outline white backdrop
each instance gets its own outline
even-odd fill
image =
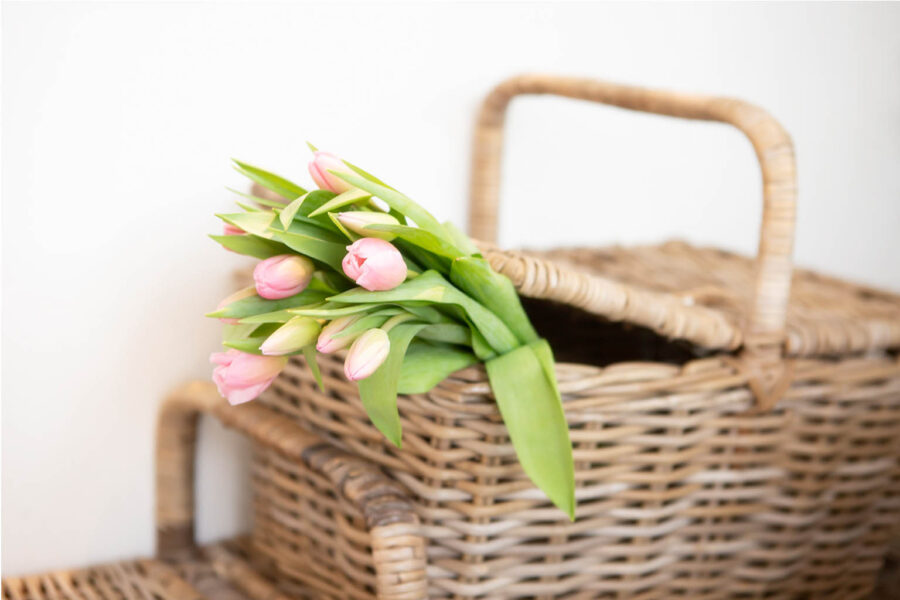
[[[159,401],[177,382],[209,376],[208,353],[216,348],[219,325],[201,316],[229,291],[229,274],[242,260],[219,249],[204,234],[220,229],[212,213],[231,206],[224,185],[244,185],[227,162],[232,155],[307,182],[305,139],[350,158],[421,201],[438,215],[464,225],[471,124],[479,100],[492,84],[514,73],[536,71],[593,76],[626,82],[743,97],[767,107],[794,136],[799,162],[800,208],[796,252],[798,264],[900,290],[900,5],[823,5],[365,4],[3,4],[3,202],[2,567],[5,575],[152,553],[154,418]],[[751,253],[759,221],[761,187],[751,148],[740,134],[724,126],[642,116],[565,99],[519,99],[511,110],[501,240],[508,246],[656,241],[676,236]],[[239,531],[247,522],[246,449],[232,435],[207,424],[200,459],[200,532],[204,540]]]

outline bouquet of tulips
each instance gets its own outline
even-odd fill
[[[560,508],[574,519],[574,474],[571,444],[557,386],[551,349],[536,333],[510,280],[492,270],[471,240],[450,223],[442,223],[410,198],[358,167],[312,147],[314,155],[308,169],[318,188],[310,191],[275,174],[235,160],[237,171],[286,200],[282,202],[241,194],[252,203],[237,202],[243,212],[217,215],[225,222],[224,235],[210,236],[228,250],[260,259],[253,272],[255,285],[226,298],[210,316],[226,322],[224,342],[229,351],[212,355],[214,379],[221,394],[234,404],[252,400],[268,387],[293,354],[302,354],[321,387],[322,381],[316,362],[316,352],[331,353],[348,348],[343,367],[348,380],[357,381],[361,400],[373,424],[398,448],[402,440],[396,395],[425,393],[454,371],[483,361],[495,398],[524,472]]]

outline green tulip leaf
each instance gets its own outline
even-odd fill
[[[284,230],[288,229],[295,216],[306,198],[308,194],[305,194],[292,201],[279,212],[279,220]]]
[[[225,340],[223,343],[224,346],[247,353],[257,355],[262,355],[262,353],[259,349],[263,342],[264,343],[268,336],[255,336],[241,339],[235,339]]]
[[[312,373],[319,389],[323,392],[325,391],[325,387],[320,368],[317,361],[317,355],[315,346],[312,345],[306,346],[302,349],[302,353],[310,370]]]
[[[218,310],[209,313],[205,316],[216,318],[229,318],[242,319],[253,316],[309,305],[320,302],[326,298],[328,293],[323,291],[306,289],[298,294],[287,298],[275,300],[265,299],[257,295],[252,296],[235,301]]]
[[[394,188],[390,186],[375,176],[361,168],[353,164],[346,160],[342,160],[348,167],[359,175],[372,182],[387,188],[393,190]]]
[[[478,362],[477,357],[471,353],[451,346],[440,344],[435,345],[414,340],[410,345],[403,360],[398,386],[398,392],[402,394],[419,394],[426,393],[454,372]]]
[[[448,221],[443,223],[444,228],[450,236],[455,246],[461,250],[466,256],[474,256],[481,257],[481,250],[475,245],[471,238],[458,228],[451,222]]]
[[[240,319],[240,324],[282,323],[285,323],[296,316],[287,310],[280,310],[276,311],[255,315]]]
[[[305,198],[301,204],[297,213],[299,215],[307,218],[318,223],[330,226],[328,219],[321,215],[313,218],[310,214],[337,196],[329,190],[314,190],[307,193]]]
[[[358,188],[367,192],[383,201],[393,210],[412,220],[421,228],[431,233],[448,244],[452,246],[452,241],[442,225],[426,210],[405,195],[385,185],[375,182],[363,176],[331,171],[335,176]]]
[[[527,345],[485,362],[494,396],[523,470],[536,485],[545,492],[550,500],[574,520],[575,509],[574,486],[574,470],[571,441],[561,401],[555,385],[547,376],[534,345]]]
[[[434,341],[467,346],[472,346],[472,336],[469,328],[455,323],[436,323],[426,326],[418,335],[419,338]]]
[[[282,177],[259,168],[237,160],[232,159],[235,164],[235,169],[253,181],[283,197],[289,201],[306,194],[306,190],[300,186]]]
[[[494,271],[485,259],[476,257],[465,257],[452,261],[450,274],[451,281],[463,291],[489,309],[502,320],[524,345],[538,340],[538,336],[522,306],[519,296],[509,278]]]
[[[239,254],[250,256],[261,259],[271,258],[270,257],[288,253],[289,249],[283,244],[252,235],[247,234],[245,235],[210,235],[209,237],[224,247]]]
[[[358,335],[370,329],[381,327],[388,318],[393,315],[385,314],[385,311],[378,311],[364,316],[333,336],[336,340],[345,337]],[[397,310],[394,315],[402,313],[402,311]]]
[[[298,225],[295,221],[289,231],[282,231],[272,230],[274,239],[281,242],[298,253],[325,264],[340,273],[342,269],[341,263],[346,253],[344,244],[324,240],[318,235],[312,235],[295,231],[294,227]]]
[[[450,259],[436,255],[423,249],[415,244],[409,242],[401,238],[395,238],[392,243],[401,251],[408,266],[413,261],[415,268],[410,267],[413,271],[420,272],[428,270],[433,270],[443,275],[448,276],[450,271]]]
[[[476,328],[472,327],[471,329],[472,347],[473,351],[480,360],[485,361],[490,359],[497,355],[497,354],[491,347],[480,332]]]
[[[329,302],[316,306],[303,307],[290,310],[292,314],[312,317],[317,318],[334,319],[345,316],[372,311],[375,307],[365,304],[347,305]]]
[[[401,303],[412,301],[421,301],[458,306],[462,309],[490,346],[499,354],[503,354],[517,347],[518,343],[515,337],[506,325],[488,309],[454,287],[435,271],[427,271],[391,290],[370,292],[361,288],[355,288],[329,298],[330,301],[348,304],[359,303]]]
[[[272,222],[269,230],[271,234],[282,233],[288,233],[308,237],[322,241],[338,244],[344,247],[345,241],[340,233],[334,230],[330,221],[326,228],[320,223],[301,216],[293,220],[286,228],[282,226],[280,222]]]
[[[405,225],[389,224],[373,224],[367,226],[367,229],[374,231],[381,231],[393,234],[425,250],[446,258],[453,259],[462,256],[462,252],[453,245],[423,229]]]
[[[418,320],[433,324],[451,321],[448,317],[432,306],[425,305],[421,305],[417,303],[407,303],[399,304],[406,311],[416,316]]]
[[[249,212],[226,214],[217,214],[216,216],[228,223],[250,234],[269,239],[273,238],[269,228],[276,216],[274,212],[270,211],[261,211],[259,212]]]
[[[371,194],[355,188],[353,188],[336,196],[323,204],[309,214],[312,217],[331,212],[349,205],[355,204],[367,201],[371,198]]]

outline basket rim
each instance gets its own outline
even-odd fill
[[[666,338],[687,341],[705,350],[734,352],[742,348],[745,339],[744,327],[749,317],[751,297],[723,281],[702,288],[690,287],[672,292],[618,280],[612,274],[600,273],[554,259],[561,253],[574,252],[641,252],[649,249],[721,257],[751,273],[755,267],[754,259],[716,248],[702,248],[677,240],[654,245],[622,247],[558,247],[546,250],[508,250],[480,241],[475,241],[494,270],[508,277],[522,296],[559,302],[617,322],[625,322],[645,327]],[[900,295],[802,269],[793,269],[794,280],[783,346],[785,356],[792,357],[835,356],[900,348]],[[718,308],[728,304],[728,310]]]

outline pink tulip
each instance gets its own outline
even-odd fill
[[[304,257],[295,255],[277,255],[261,261],[255,268],[253,274],[257,293],[262,297],[268,299],[280,299],[292,296],[304,290],[309,283],[314,271],[314,265],[310,260]]]
[[[338,194],[354,188],[350,184],[344,181],[330,172],[332,171],[350,174],[355,174],[339,157],[327,152],[317,151],[314,155],[308,166],[310,174],[317,185],[320,189],[328,190]]]
[[[407,267],[400,252],[390,243],[384,240],[376,238],[362,238],[347,247],[348,253],[341,262],[345,274],[359,285],[370,291],[381,291],[393,289],[402,283],[406,279]]]
[[[226,235],[241,235],[245,233],[245,231],[238,227],[229,223],[224,223],[223,234]]]
[[[226,352],[212,354],[210,358],[212,362],[218,365],[213,372],[213,380],[216,384],[220,394],[227,399],[230,404],[235,405],[252,400],[261,394],[272,382],[288,362],[287,357],[278,357],[258,356],[231,349]]]
[[[349,350],[344,363],[344,373],[348,380],[357,381],[369,377],[386,360],[390,349],[390,342],[387,332],[382,329],[370,329],[358,337],[353,343]]]
[[[230,295],[221,301],[217,306],[217,310],[221,310],[230,304],[234,302],[251,296],[256,295],[256,290],[252,286],[238,291]],[[232,325],[237,325],[240,319],[232,318],[220,318],[219,320],[224,323]]]
[[[350,335],[339,337],[333,337],[343,331],[348,327],[360,319],[362,315],[350,315],[335,319],[328,323],[322,330],[317,340],[316,349],[323,354],[329,354],[348,346],[353,342],[355,336]]]

